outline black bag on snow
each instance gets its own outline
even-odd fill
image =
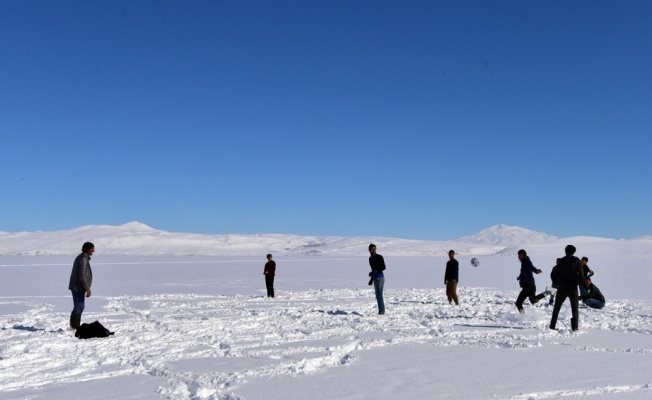
[[[115,334],[111,332],[102,325],[102,324],[97,321],[90,324],[84,323],[76,330],[75,336],[80,339],[97,338],[107,337]]]

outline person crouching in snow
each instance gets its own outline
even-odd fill
[[[583,303],[589,307],[597,309],[602,309],[606,304],[605,299],[600,290],[592,282],[590,278],[586,278],[586,282],[588,286],[587,294],[580,296],[580,298],[583,302]]]

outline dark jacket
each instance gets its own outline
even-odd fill
[[[583,300],[592,299],[598,300],[604,303],[606,303],[605,299],[600,290],[592,282],[588,289],[590,290],[589,294],[579,297]]]
[[[583,270],[585,278],[589,278],[594,275],[594,271],[587,265],[589,264],[585,264],[583,267]]]
[[[265,264],[264,270],[264,274],[267,276],[275,277],[275,272],[276,266],[275,261],[271,260]]]
[[[383,272],[386,268],[383,257],[379,253],[369,257],[369,262],[371,269],[371,278],[380,277],[384,277]]]
[[[535,281],[533,274],[537,272],[537,269],[533,265],[529,257],[530,256],[525,256],[521,262],[521,266],[519,278],[519,284],[522,288],[525,284],[534,283]]]
[[[86,253],[82,253],[77,256],[73,264],[73,267],[71,273],[69,285],[69,290],[74,291],[86,292],[92,286],[92,272],[90,262],[90,256]]]
[[[559,287],[569,289],[577,286],[580,282],[584,283],[586,282],[579,258],[571,255],[567,255],[561,259],[557,269],[557,279]]]
[[[557,274],[558,266],[556,265],[552,268],[550,276],[552,283],[553,287],[555,287],[558,285],[558,281]]]
[[[447,262],[446,266],[445,275],[445,282],[454,281],[452,280],[459,282],[458,276],[459,274],[459,264],[457,260],[453,259],[452,259]]]

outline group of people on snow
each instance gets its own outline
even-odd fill
[[[558,259],[550,274],[552,285],[540,294],[536,294],[534,274],[540,274],[543,270],[535,268],[526,251],[522,249],[518,251],[518,258],[521,263],[520,273],[517,279],[521,288],[515,304],[519,312],[524,313],[523,304],[527,298],[531,304],[535,304],[550,294],[549,305],[554,305],[549,329],[555,329],[560,309],[565,300],[569,299],[572,313],[571,328],[577,331],[579,322],[579,299],[588,307],[599,309],[605,307],[605,298],[590,278],[595,274],[588,265],[588,257],[580,259],[574,256],[576,249],[572,244],[565,247],[565,257]],[[85,298],[91,296],[92,274],[90,260],[95,250],[93,243],[87,242],[82,245],[82,252],[75,259],[70,277],[69,288],[72,294],[74,307],[70,317],[70,326],[74,329],[79,328],[85,305]],[[371,268],[369,285],[373,285],[380,315],[385,313],[383,294],[385,280],[384,273],[386,267],[383,256],[377,253],[377,246],[371,243],[368,248],[370,254],[369,263]],[[455,250],[448,251],[449,260],[446,264],[444,280],[448,304],[459,305],[457,286],[459,279],[459,264],[455,257]],[[267,254],[267,262],[264,267],[267,296],[273,299],[276,264],[271,254]]]
[[[536,287],[534,275],[542,273],[541,269],[535,268],[526,251],[522,249],[518,251],[518,258],[521,263],[520,273],[517,279],[522,290],[518,295],[515,305],[520,313],[524,312],[523,305],[526,299],[529,299],[531,304],[535,304],[550,294],[549,305],[554,306],[549,328],[555,330],[560,309],[564,302],[569,299],[572,314],[571,323],[572,330],[577,330],[579,326],[579,300],[582,300],[585,305],[592,308],[601,309],[605,306],[606,302],[600,290],[592,282],[590,278],[595,274],[588,265],[588,257],[580,259],[575,256],[576,248],[572,244],[565,247],[565,257],[557,259],[556,265],[551,272],[552,286],[540,294],[536,294]],[[369,244],[369,263],[371,268],[369,285],[374,285],[379,314],[384,314],[385,310],[383,298],[384,275],[385,265],[383,257],[378,253],[375,244]],[[447,299],[450,304],[458,305],[457,286],[459,279],[459,264],[455,257],[455,250],[449,250],[449,260],[446,265],[444,280]]]
[[[555,330],[560,309],[567,298],[570,303],[572,316],[571,321],[571,329],[575,331],[579,325],[579,300],[582,300],[585,305],[592,308],[601,309],[605,306],[606,302],[601,292],[592,282],[590,278],[594,273],[588,265],[588,257],[580,259],[575,256],[576,248],[572,244],[565,247],[565,257],[557,259],[556,264],[553,268],[550,275],[552,283],[551,288],[537,295],[534,274],[540,274],[543,270],[535,268],[525,250],[519,250],[518,257],[521,262],[520,274],[517,279],[522,290],[519,294],[515,303],[519,312],[523,313],[523,303],[528,298],[531,304],[535,304],[546,296],[551,295],[549,305],[554,305],[549,328]]]

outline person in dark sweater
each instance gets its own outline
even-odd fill
[[[550,329],[556,329],[556,324],[561,307],[567,298],[570,302],[572,315],[571,322],[571,327],[573,331],[578,330],[579,324],[579,312],[578,307],[579,303],[578,288],[578,283],[583,283],[587,286],[580,260],[574,256],[576,249],[574,245],[568,245],[565,249],[566,256],[561,259],[558,267],[556,277],[558,282],[558,286],[550,324]]]
[[[384,272],[386,268],[382,255],[376,253],[377,249],[374,244],[370,244],[368,248],[370,253],[369,262],[371,269],[369,275],[371,279],[369,283],[374,285],[374,288],[378,306],[378,313],[382,316],[385,312],[383,293],[384,285],[385,281]]]
[[[522,290],[519,294],[515,303],[517,308],[520,313],[524,313],[523,304],[526,298],[529,298],[531,304],[535,304],[549,293],[548,292],[544,292],[536,296],[536,289],[535,280],[533,275],[534,273],[538,274],[543,271],[534,267],[525,250],[522,249],[518,251],[518,258],[521,262],[520,274],[517,279]]]
[[[275,276],[276,264],[272,259],[272,254],[267,254],[267,262],[264,267],[264,273],[267,292],[267,297],[274,298],[274,280]]]
[[[586,279],[590,278],[594,275],[594,271],[588,266],[588,257],[582,257],[580,261],[580,263]],[[584,296],[584,295],[588,294],[587,287],[583,286],[582,282],[579,283],[580,296]]]
[[[592,308],[598,309],[602,309],[606,305],[606,301],[603,295],[597,286],[592,283],[591,279],[587,278],[586,281],[588,285],[588,294],[581,296],[580,297],[584,304]]]
[[[454,250],[450,250],[448,254],[449,256],[449,260],[446,265],[444,282],[446,286],[446,293],[449,304],[450,304],[454,301],[456,305],[460,305],[459,304],[457,293],[457,288],[459,273],[459,264],[457,260],[455,260],[455,254]]]

